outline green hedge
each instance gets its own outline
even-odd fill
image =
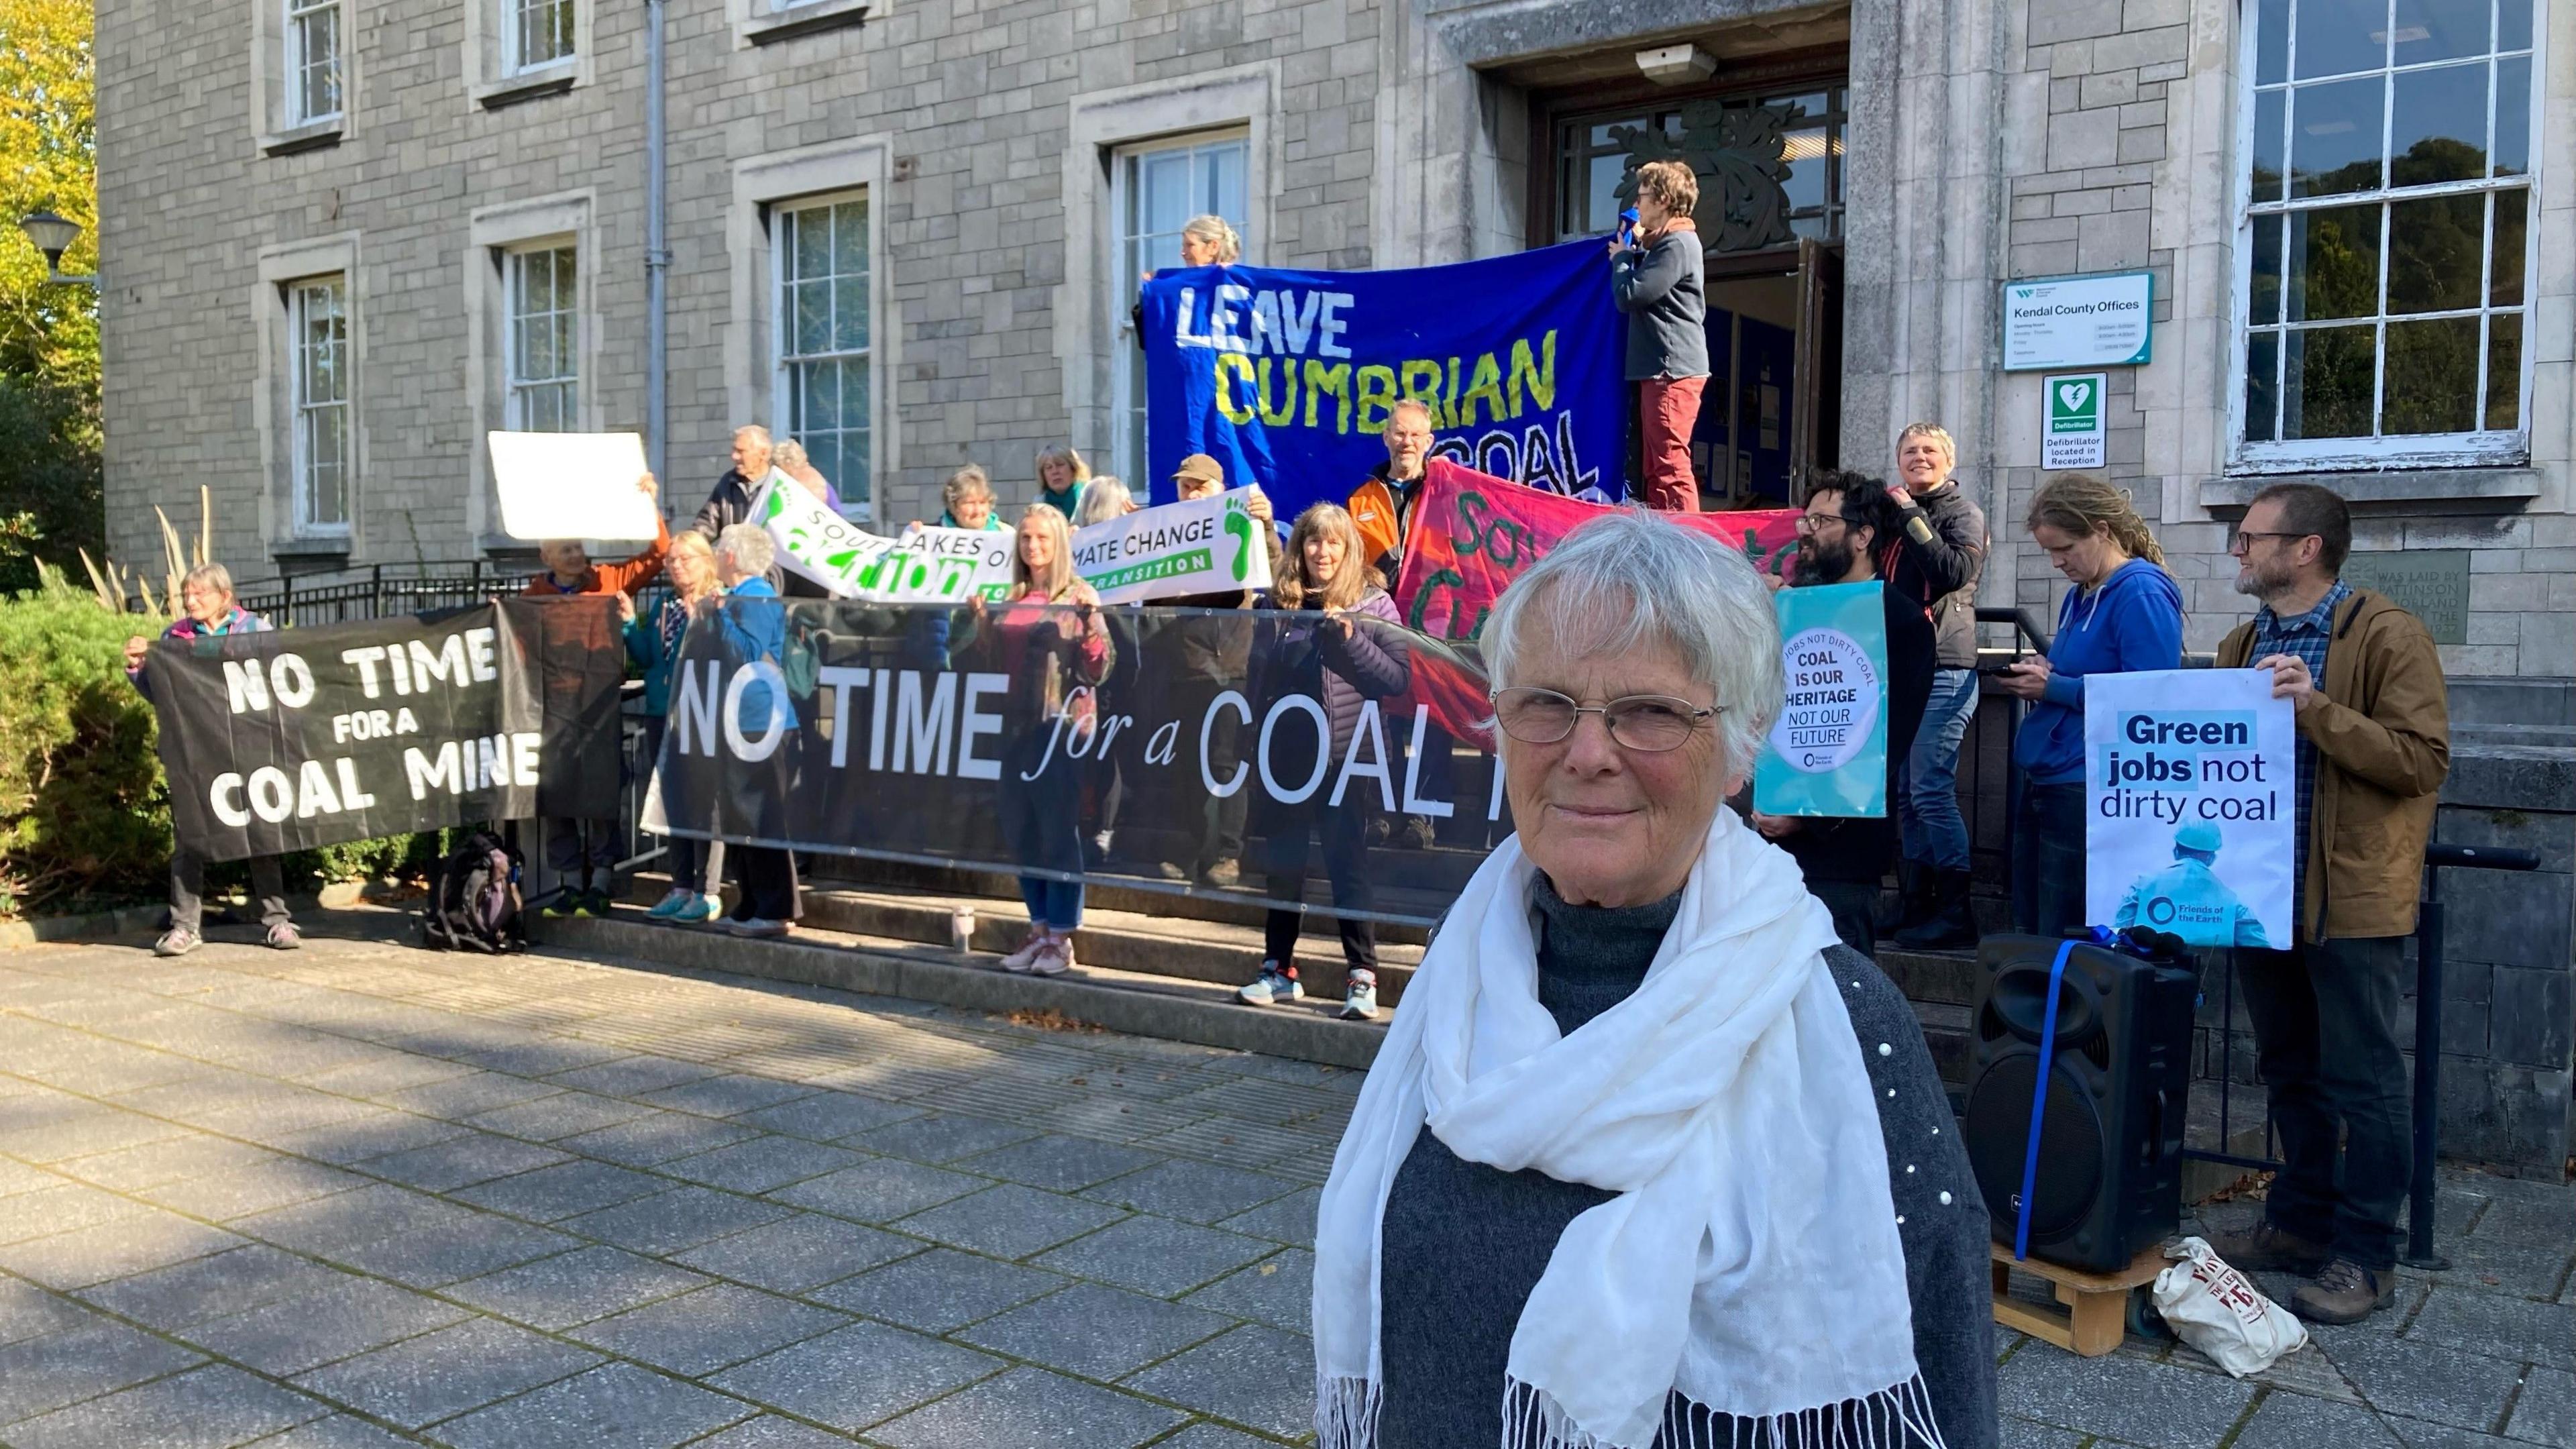
[[[122,645],[131,634],[156,632],[151,619],[105,612],[87,593],[59,585],[0,601],[0,916],[58,914],[163,897],[172,829],[166,787],[156,754],[154,712],[123,674]],[[289,891],[310,890],[318,881],[417,877],[444,849],[443,831],[357,842],[297,853],[286,860]],[[246,880],[245,865],[212,867],[208,887],[217,891]]]

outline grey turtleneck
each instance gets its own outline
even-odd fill
[[[1458,1158],[1426,1128],[1397,1172],[1383,1219],[1381,1258],[1382,1449],[1447,1449],[1500,1444],[1507,1350],[1520,1313],[1570,1219],[1614,1194],[1528,1170],[1512,1173]],[[1943,1089],[1909,1003],[1868,958],[1836,945],[1825,956],[1843,993],[1880,1115],[1907,1273],[1918,1364],[1949,1449],[1993,1449],[1997,1436],[1987,1248],[1988,1219]],[[1568,905],[1542,875],[1537,881],[1539,1000],[1568,1034],[1635,991],[1678,912],[1679,895],[1643,907],[1603,908]],[[1727,1425],[1705,1426],[1711,1412],[1676,1395],[1658,1442],[1733,1443]],[[1677,1435],[1673,1424],[1685,1415],[1700,1425],[1697,1435]]]

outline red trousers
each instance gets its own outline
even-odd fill
[[[1642,425],[1645,502],[1654,509],[1681,512],[1699,512],[1699,492],[1692,468],[1690,445],[1707,377],[1657,378],[1642,381]]]

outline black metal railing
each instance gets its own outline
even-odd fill
[[[2417,932],[2412,1105],[2412,1153],[2407,1260],[2410,1266],[2436,1270],[2449,1265],[2432,1247],[2438,1206],[2436,1170],[2439,1139],[2439,1091],[2444,973],[2444,906],[2440,896],[2440,871],[2448,867],[2525,872],[2537,869],[2540,857],[2529,851],[2433,842],[2426,847]],[[2236,1037],[2251,1034],[2251,1024],[2238,1011],[2236,951],[2210,952],[2211,966],[2219,974],[2220,997],[2215,1025],[2203,1021],[2204,1043],[2214,1034],[2218,1059],[2212,1071],[2204,1044],[2198,1077],[2218,1085],[2217,1147],[2185,1146],[2185,1157],[2256,1171],[2276,1171],[2284,1165],[2276,1153],[2277,1133],[2265,1094],[2261,1155],[2234,1151],[2234,1089],[2257,1084],[2250,1059],[2240,1069],[2235,1048]]]

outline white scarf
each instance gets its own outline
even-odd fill
[[[1644,1449],[1657,1437],[1673,1390],[1706,1407],[1770,1425],[1771,1445],[1940,1443],[1914,1355],[1908,1290],[1878,1114],[1848,1014],[1821,950],[1836,940],[1827,910],[1806,892],[1797,865],[1721,807],[1681,895],[1678,915],[1636,992],[1566,1037],[1538,1001],[1532,867],[1512,837],[1472,877],[1413,979],[1357,1102],[1319,1206],[1313,1311],[1320,1449],[1375,1449],[1381,1375],[1380,1228],[1393,1179],[1424,1125],[1462,1159],[1618,1192],[1570,1221],[1520,1315],[1509,1348],[1504,1444],[1509,1449]]]

